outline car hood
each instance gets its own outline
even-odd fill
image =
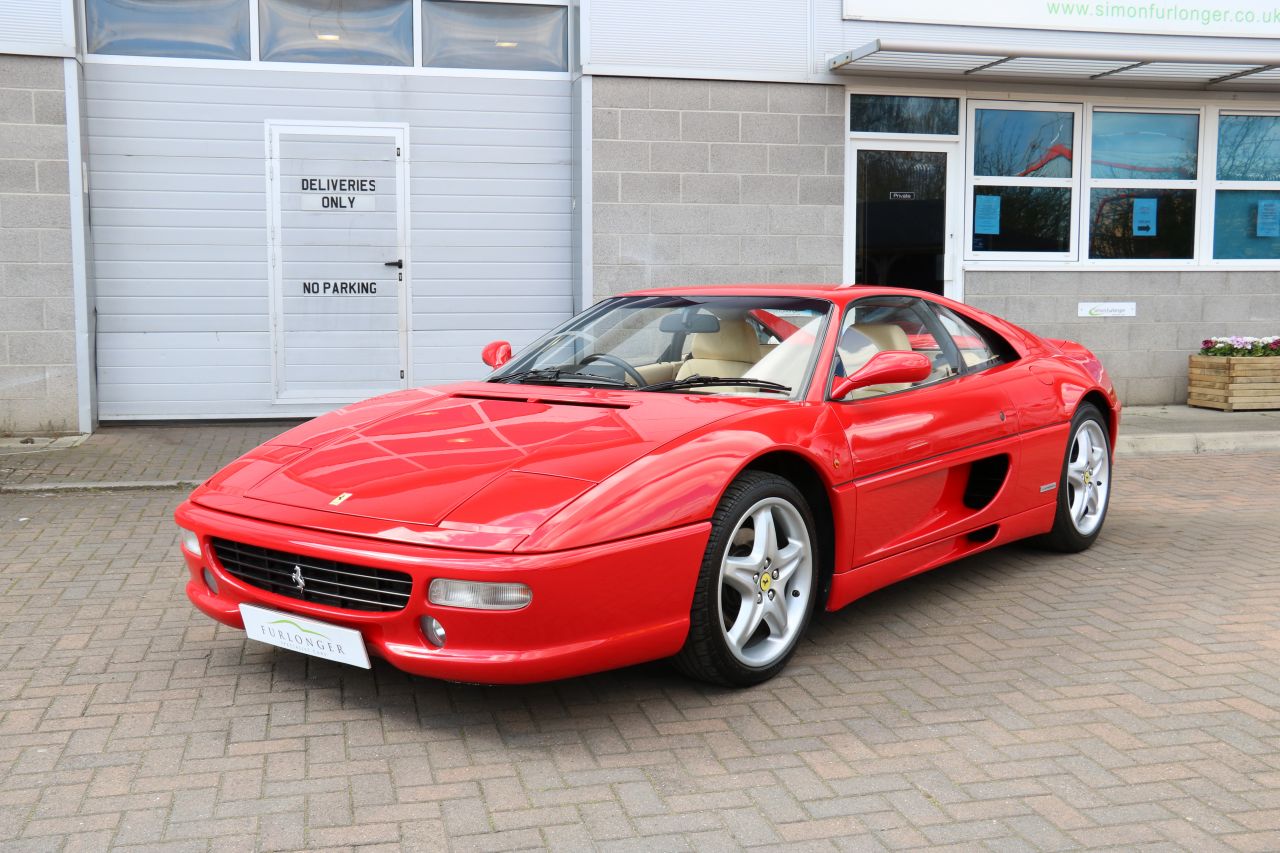
[[[244,490],[245,497],[290,507],[416,525],[437,526],[446,519],[477,525],[500,524],[505,528],[524,527],[516,516],[533,511],[540,519],[652,450],[690,431],[767,401],[675,394],[467,383],[411,403],[373,421],[329,437],[323,445],[304,450]]]

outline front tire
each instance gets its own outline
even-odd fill
[[[697,679],[726,686],[750,686],[770,679],[785,667],[811,617],[816,597],[819,564],[814,521],[806,499],[790,481],[767,472],[747,471],[728,487],[712,519],[712,531],[700,570],[691,611],[689,636],[673,662],[682,672]]]
[[[1052,530],[1039,541],[1046,547],[1064,553],[1075,553],[1088,549],[1099,535],[1105,519],[1111,492],[1111,450],[1106,422],[1096,405],[1085,403],[1077,410],[1070,428],[1070,439],[1065,456],[1057,493],[1057,509]]]

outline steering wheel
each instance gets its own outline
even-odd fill
[[[606,353],[595,353],[587,356],[580,362],[584,366],[596,361],[601,361],[619,368],[640,387],[644,387],[649,384],[642,374],[634,367],[622,358]]]

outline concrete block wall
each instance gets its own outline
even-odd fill
[[[595,299],[640,287],[751,282],[838,282],[841,278],[843,233],[844,88],[837,86],[719,81],[597,77],[593,79],[593,278]]]
[[[76,431],[77,421],[74,320],[63,59],[27,56],[0,55],[0,433],[59,433]]]
[[[1280,335],[1280,272],[1253,271],[1123,272],[966,272],[965,280],[966,301],[1043,335],[1079,341],[1099,354],[1126,405],[1183,404],[1187,398],[1187,356],[1198,351],[1203,338],[1228,335]],[[1078,318],[1078,302],[1136,302],[1135,318]]]

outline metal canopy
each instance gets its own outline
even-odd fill
[[[1176,54],[1162,52],[1101,50],[1088,48],[1056,49],[1038,47],[1019,51],[987,44],[878,39],[833,57],[829,62],[831,72],[846,74],[895,74],[1011,82],[1016,81],[1119,85],[1151,87],[1255,91],[1280,91],[1280,54]]]

